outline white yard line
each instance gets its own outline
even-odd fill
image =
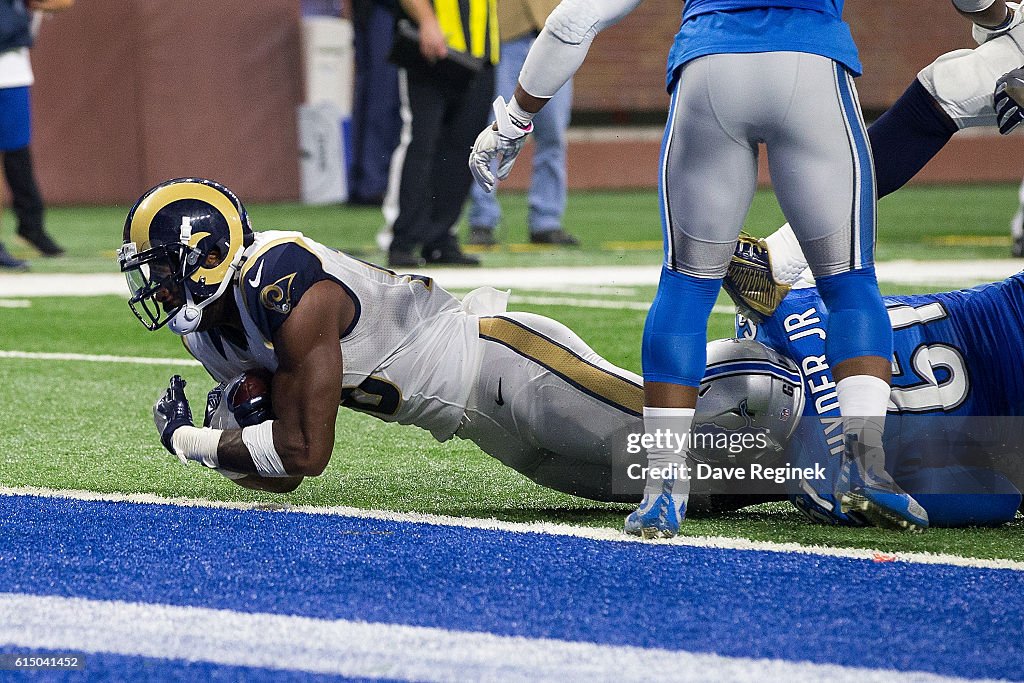
[[[0,350],[0,358],[38,360],[76,361],[91,362],[106,362],[122,364],[159,365],[192,366],[200,366],[199,362],[192,359],[176,358],[155,358],[89,354],[41,352],[7,351]]]
[[[360,677],[424,681],[497,680],[508,681],[683,681],[824,680],[857,683],[880,681],[917,681],[922,683],[961,680],[932,674],[769,659],[758,659],[539,638],[515,637],[445,629],[191,607],[0,593],[0,643],[30,650],[112,654]]]
[[[657,285],[661,266],[643,266],[608,266],[458,269],[427,269],[423,271],[444,287],[454,289],[468,289],[485,285],[516,290],[538,290],[559,291],[582,287],[629,287]],[[967,286],[1001,279],[1020,271],[1024,263],[1013,259],[994,259],[990,260],[940,261],[886,261],[875,264],[878,279],[883,282],[910,285],[942,285],[952,287]],[[127,296],[127,288],[123,277],[118,274],[0,274],[0,297],[76,296],[105,295]]]
[[[157,504],[230,510],[260,510],[278,512],[342,516],[356,518],[403,522],[517,533],[531,533],[574,537],[597,541],[651,543],[706,548],[803,554],[878,562],[903,562],[915,564],[949,565],[976,568],[1024,571],[1024,562],[963,557],[954,555],[913,552],[885,552],[868,549],[826,547],[725,537],[683,536],[667,540],[645,541],[606,527],[588,527],[542,522],[524,523],[420,513],[406,513],[338,506],[279,505],[275,504],[232,502],[185,498],[170,498],[149,494],[102,493],[78,490],[60,490],[31,487],[0,487],[0,495],[21,496],[37,496],[50,498],[147,504]]]

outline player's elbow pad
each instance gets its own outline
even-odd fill
[[[572,45],[580,45],[591,40],[600,31],[616,23],[630,12],[639,4],[640,0],[563,0],[549,15],[545,23],[545,28],[560,41]]]

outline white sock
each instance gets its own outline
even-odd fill
[[[674,479],[673,494],[687,496],[689,489],[689,479],[682,476],[683,469],[686,465],[686,453],[690,430],[695,412],[694,408],[662,408],[644,406],[644,432],[656,441],[655,445],[647,449],[648,475],[645,488],[645,494],[658,495],[662,492],[665,479]],[[657,476],[652,476],[652,470],[660,470]]]
[[[848,434],[855,434],[863,445],[874,447],[881,447],[886,413],[890,396],[890,385],[882,379],[868,375],[853,375],[838,381],[836,388],[839,405],[844,422],[844,431]]]
[[[808,266],[799,241],[788,222],[776,231],[764,239],[769,251],[773,276],[777,282],[791,285],[796,283]]]

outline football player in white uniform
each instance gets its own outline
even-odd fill
[[[639,430],[643,398],[640,377],[606,362],[564,325],[535,314],[505,312],[505,294],[484,287],[460,301],[424,276],[400,275],[335,251],[297,232],[253,232],[243,205],[229,189],[209,180],[186,178],[161,183],[142,196],[127,217],[118,261],[129,282],[131,308],[149,330],[168,326],[217,381],[226,382],[248,370],[262,369],[273,374],[271,393],[274,419],[238,428],[196,427],[179,377],[155,405],[154,415],[163,445],[184,462],[195,461],[226,474],[242,486],[278,492],[292,491],[304,477],[320,475],[332,456],[336,415],[341,404],[383,419],[423,427],[441,442],[455,436],[473,440],[486,452],[544,486],[597,500],[635,502],[639,496],[611,483],[613,453],[623,451],[629,434]]]

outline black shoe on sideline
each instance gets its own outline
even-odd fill
[[[19,230],[17,234],[32,245],[46,257],[53,257],[60,256],[65,254],[65,250],[60,246],[43,230],[31,233],[27,232],[23,232]]]
[[[561,229],[535,233],[530,234],[530,244],[547,244],[561,246],[579,246],[580,242],[577,238]]]
[[[462,266],[479,266],[481,263],[478,257],[465,254],[460,250],[433,250],[425,255],[426,265],[433,265]]]

